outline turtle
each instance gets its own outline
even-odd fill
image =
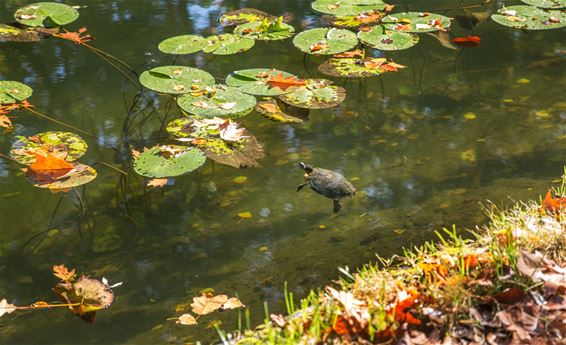
[[[301,161],[298,165],[299,168],[306,172],[304,176],[306,182],[298,186],[297,191],[298,192],[306,186],[310,186],[315,192],[333,200],[334,205],[333,208],[334,213],[338,213],[342,207],[340,203],[339,199],[345,196],[352,196],[355,194],[356,190],[350,181],[349,181],[342,175],[334,171],[321,168],[316,168]]]

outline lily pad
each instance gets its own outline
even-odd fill
[[[308,79],[306,85],[298,88],[291,93],[279,96],[280,100],[290,105],[301,108],[312,109],[321,109],[334,107],[344,101],[346,96],[346,91],[341,87],[331,85],[330,81],[323,79]]]
[[[177,103],[181,109],[190,114],[206,117],[227,117],[234,118],[244,116],[253,110],[256,103],[255,97],[244,93],[235,88],[224,86],[226,85],[216,85],[208,87],[204,93],[196,93],[184,94],[177,99]]]
[[[44,132],[28,137],[19,137],[17,141],[12,145],[10,152],[10,156],[19,163],[26,165],[30,165],[34,163],[36,159],[35,153],[44,154],[50,153],[63,158],[68,162],[73,162],[79,159],[86,153],[88,146],[86,142],[79,136],[73,133],[67,132],[53,131],[55,132]]]
[[[330,26],[340,28],[353,29],[357,29],[363,26],[371,26],[380,24],[382,19],[386,14],[383,12],[375,10],[376,11],[369,11],[360,13],[356,15],[342,16],[322,15],[321,19],[325,26]]]
[[[353,32],[345,29],[329,28],[315,28],[300,33],[294,38],[293,43],[296,47],[305,53],[321,55],[330,55],[340,53],[351,49],[357,45],[358,41],[356,34]]]
[[[239,53],[250,49],[255,45],[255,40],[237,35],[233,34],[223,34],[206,37],[206,41],[207,39],[206,45],[202,50],[207,53],[211,53],[217,55],[229,55]]]
[[[414,33],[433,32],[439,30],[443,31],[450,27],[451,23],[450,19],[445,16],[433,13],[425,12],[405,12],[403,13],[396,13],[387,15],[382,19],[382,23],[387,29],[392,30]]]
[[[168,54],[189,54],[197,52],[203,49],[207,44],[207,40],[201,36],[193,35],[182,35],[168,38],[159,43],[158,48],[161,51]]]
[[[134,170],[140,175],[152,178],[162,178],[182,175],[195,170],[204,164],[206,158],[200,150],[190,147],[175,145],[157,145],[141,153],[134,161]]]
[[[141,84],[149,89],[157,92],[173,94],[182,94],[190,92],[197,87],[201,88],[203,84],[206,85],[213,85],[215,81],[214,77],[207,72],[196,68],[181,66],[161,66],[142,73],[139,78]]]
[[[364,12],[384,9],[386,5],[383,1],[379,0],[316,0],[310,5],[314,10],[323,13],[330,14],[336,16],[349,16],[358,14]]]
[[[15,19],[20,23],[29,26],[42,26],[46,27],[61,26],[68,24],[76,20],[79,16],[79,12],[74,8],[64,4],[52,2],[40,2],[36,3],[30,4],[17,10],[14,15]]]
[[[395,71],[399,68],[403,68],[404,66],[388,61],[384,58],[370,58],[359,59],[357,58],[332,58],[327,60],[317,68],[323,74],[337,77],[360,78],[376,76],[389,71]]]
[[[527,30],[538,30],[562,28],[566,26],[566,12],[557,10],[544,10],[533,6],[523,5],[518,5],[516,6],[511,6],[499,9],[497,14],[493,14],[491,17],[495,22],[508,27]]]
[[[297,108],[278,101],[275,99],[267,99],[269,100],[264,100],[257,103],[255,109],[257,112],[266,118],[275,122],[288,123],[300,123],[304,122],[307,118],[309,113],[309,109]]]
[[[73,169],[63,176],[55,178],[49,178],[42,174],[38,175],[28,168],[26,174],[26,178],[33,186],[41,188],[46,188],[52,190],[64,190],[79,186],[90,182],[96,178],[97,174],[96,170],[90,166],[78,163],[72,163]]]
[[[228,86],[233,87],[247,94],[259,96],[276,96],[287,93],[292,92],[292,87],[285,90],[278,87],[271,87],[268,82],[273,77],[280,75],[284,78],[297,77],[290,73],[275,69],[261,68],[251,69],[241,70],[232,72],[226,79],[226,83]]]
[[[247,37],[256,40],[282,40],[291,37],[295,31],[294,27],[283,22],[283,17],[280,17],[276,20],[272,21],[268,21],[268,18],[261,21],[252,22],[238,25],[234,30],[234,33],[243,37]]]
[[[522,2],[539,8],[550,9],[558,9],[566,7],[566,0],[521,0]]]
[[[215,132],[208,131],[202,128],[196,128],[192,125],[195,119],[189,118],[183,118],[174,120],[167,125],[167,131],[172,135],[183,141],[187,141],[201,149],[207,157],[219,163],[239,168],[258,166],[257,160],[264,158],[264,152],[262,146],[252,134],[246,130],[243,131],[243,139],[236,141],[230,141],[224,140]]]
[[[22,83],[15,81],[0,81],[0,104],[14,103],[18,101],[22,101],[30,97],[33,92],[32,88]]]
[[[358,37],[361,42],[366,45],[376,49],[390,51],[407,49],[417,44],[419,40],[418,35],[406,32],[397,31],[393,30],[389,30],[382,26],[375,26],[368,31],[362,31],[358,32]]]
[[[220,24],[224,26],[233,26],[253,22],[260,21],[266,18],[273,21],[276,17],[265,12],[257,9],[251,8],[242,8],[240,9],[228,12],[222,15],[219,19]]]

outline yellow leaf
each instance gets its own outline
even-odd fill
[[[221,295],[210,297],[205,295],[193,298],[193,303],[191,304],[192,310],[195,314],[200,315],[205,315],[210,313],[218,309],[225,303],[228,301],[228,297],[225,295]]]
[[[530,83],[530,80],[526,78],[520,78],[522,79],[518,79],[516,82],[519,84],[526,84]]]
[[[238,298],[234,297],[230,298],[221,306],[222,311],[223,310],[225,310],[239,308],[245,307],[245,306]]]
[[[177,324],[188,325],[193,325],[197,324],[196,318],[189,314],[182,314],[176,322]]]
[[[470,150],[463,151],[460,155],[461,160],[463,161],[472,163],[476,161],[476,154],[474,150],[472,149],[468,149]]]
[[[238,184],[242,184],[246,183],[248,178],[245,176],[239,176],[233,179],[234,184],[235,183]]]
[[[258,252],[264,252],[268,251],[268,247],[266,246],[261,246],[258,248]]]
[[[477,117],[475,113],[471,112],[468,112],[463,115],[464,119],[469,120],[473,120],[477,118],[475,117]]]
[[[535,110],[535,115],[539,118],[543,119],[548,118],[550,117],[550,113],[546,110],[537,110],[536,112]]]
[[[241,212],[237,214],[240,219],[249,219],[253,217],[252,213],[248,211],[244,212]]]
[[[186,309],[186,305],[184,304],[179,304],[175,307],[175,311],[177,312],[181,312],[185,310]]]

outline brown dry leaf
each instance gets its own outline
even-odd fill
[[[509,312],[505,311],[499,311],[496,315],[499,320],[505,325],[507,330],[515,333],[518,338],[522,341],[526,341],[530,339],[530,336],[528,332],[520,326],[514,321],[512,316]]]
[[[137,150],[133,149],[132,148],[131,153],[133,158],[136,159],[142,154]]]
[[[235,297],[231,297],[233,298],[229,298],[221,307],[221,310],[229,310],[231,309],[242,308],[246,306],[237,298]]]
[[[265,110],[266,112],[270,113],[274,113],[278,112],[277,106],[275,104],[271,103],[258,103],[258,106]]]
[[[8,116],[4,115],[0,115],[0,127],[6,128],[10,128],[12,127],[12,123]]]
[[[204,295],[202,296],[193,298],[193,303],[191,304],[192,310],[195,314],[200,315],[205,315],[210,313],[220,308],[225,303],[228,301],[228,297],[225,295],[221,295],[209,297]]]
[[[11,313],[16,310],[16,306],[12,304],[8,303],[6,299],[2,299],[1,301],[0,299],[0,317],[4,315],[4,314],[8,314]]]
[[[281,327],[281,328],[285,326],[287,322],[284,316],[280,314],[272,314],[271,313],[270,318],[277,326]]]
[[[182,314],[176,322],[177,324],[186,325],[196,325],[197,323],[196,319],[190,314]]]
[[[146,185],[149,187],[162,187],[168,184],[168,179],[166,178],[163,179],[152,179],[148,181]]]
[[[74,280],[76,276],[75,269],[72,269],[70,272],[68,269],[65,265],[61,264],[62,265],[56,265],[52,266],[53,274],[60,279],[65,282],[70,282]]]
[[[559,266],[553,261],[544,257],[540,252],[529,253],[522,251],[517,262],[517,270],[524,275],[531,278],[534,282],[543,281],[545,286],[546,287],[555,290],[566,288],[566,269]]]

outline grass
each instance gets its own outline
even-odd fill
[[[388,259],[378,257],[377,262],[366,264],[354,274],[342,267],[343,278],[321,290],[312,291],[295,307],[293,294],[285,289],[286,316],[270,314],[266,306],[264,323],[254,329],[249,328],[249,314],[246,328],[230,333],[218,331],[224,344],[256,344],[393,343],[401,339],[424,340],[429,343],[451,340],[458,344],[460,339],[472,339],[505,344],[513,341],[540,340],[549,343],[566,336],[552,327],[552,320],[564,318],[566,314],[545,311],[535,305],[532,300],[543,299],[547,302],[566,291],[555,287],[556,276],[534,266],[528,259],[538,255],[545,258],[547,267],[558,267],[566,283],[566,198],[566,171],[561,186],[553,191],[555,202],[564,202],[564,207],[550,207],[546,201],[519,202],[507,210],[501,210],[491,203],[484,209],[490,219],[489,223],[473,231],[473,239],[463,239],[455,227],[437,232],[438,241],[428,242],[421,246],[404,250],[404,255]],[[536,328],[521,326],[528,306],[529,316],[537,319]],[[538,272],[538,277],[528,276],[526,272]],[[509,317],[513,322],[513,328],[507,322]],[[563,297],[558,303],[566,304]]]

